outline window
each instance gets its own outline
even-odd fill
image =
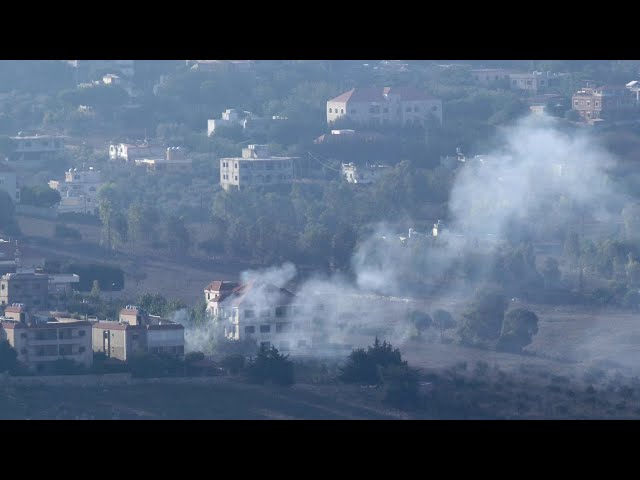
[[[255,317],[255,313],[254,310],[248,309],[244,311],[244,314],[245,318],[253,318]]]
[[[245,329],[245,334],[254,334],[255,332],[255,326],[246,326]]]
[[[87,334],[86,333],[84,330],[80,330],[79,332],[79,336],[82,337],[83,337]]]
[[[386,107],[384,108],[383,109],[383,113],[388,113],[389,111],[390,110]]]
[[[280,306],[275,308],[275,316],[278,317],[286,317],[287,315],[287,307],[285,306]]]
[[[270,325],[260,325],[260,333],[270,333]]]
[[[344,109],[341,109],[341,112],[339,113],[344,114]]]
[[[418,106],[414,106],[414,112],[418,112],[419,111],[419,107]]]
[[[238,176],[236,175],[235,177],[235,181],[237,181],[238,180]]]
[[[238,164],[236,161],[235,166],[236,170],[238,168]]]
[[[329,108],[329,113],[333,113],[332,110],[332,108]]]
[[[21,333],[21,339],[27,339],[27,333]]]
[[[85,348],[84,346],[80,346],[78,352],[80,353],[84,353],[86,349]]]
[[[1,290],[5,290],[5,284],[2,284],[0,288]]]

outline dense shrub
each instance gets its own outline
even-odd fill
[[[179,358],[169,355],[159,354],[141,353],[132,356],[128,362],[130,371],[133,377],[144,378],[152,378],[174,376],[180,376],[184,374],[184,364]]]
[[[356,349],[351,353],[345,366],[342,370],[340,377],[342,381],[349,383],[382,384],[382,378],[381,369],[391,366],[406,366],[407,362],[402,360],[400,351],[393,348],[391,344],[385,341],[381,343],[376,336],[373,346],[369,346],[366,351],[363,349]]]
[[[228,372],[234,375],[240,373],[244,369],[245,365],[245,357],[240,354],[233,354],[226,356],[222,359],[221,364]]]
[[[293,363],[288,359],[288,355],[281,355],[274,346],[268,347],[263,344],[260,348],[255,359],[250,362],[247,368],[247,374],[249,379],[254,382],[262,384],[270,382],[276,385],[285,386],[292,385],[295,381]]]

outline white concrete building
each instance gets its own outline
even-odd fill
[[[342,118],[348,119],[357,124],[362,125],[424,125],[429,117],[435,118],[438,122],[442,124],[442,101],[430,96],[425,92],[418,89],[407,87],[371,87],[369,88],[354,88],[332,99],[327,102],[327,121],[329,125]]]
[[[238,125],[242,125],[245,117],[241,117],[238,111],[234,109],[228,109],[221,113],[221,119],[209,119],[208,122],[207,134],[209,137],[215,134],[216,129],[222,127],[229,127]]]
[[[11,198],[14,204],[19,203],[20,199],[20,192],[16,172],[8,165],[0,161],[0,190],[3,190],[7,192]]]
[[[109,156],[110,160],[123,160],[126,162],[132,162],[137,159],[162,157],[165,153],[165,151],[163,147],[158,146],[147,143],[138,144],[121,143],[117,144],[111,144],[109,147]]]
[[[250,145],[242,150],[242,157],[226,158],[220,158],[220,184],[226,190],[233,188],[241,188],[291,183],[293,179],[293,162],[299,157],[271,156],[266,145]]]
[[[359,184],[368,184],[375,183],[382,175],[388,171],[389,167],[385,165],[373,165],[357,166],[352,163],[342,164],[341,171],[342,175],[348,183]]]
[[[224,336],[231,340],[254,339],[258,345],[274,346],[283,351],[291,351],[311,347],[311,325],[310,316],[304,314],[301,307],[296,304],[296,297],[292,292],[272,285],[251,280],[245,284],[225,281],[213,281],[204,289],[208,315],[212,316],[214,321],[222,322],[224,326]]]
[[[98,209],[98,202],[97,195],[102,183],[100,172],[90,167],[89,170],[79,171],[76,169],[69,169],[65,174],[65,181],[61,182],[54,180],[49,181],[49,187],[60,192],[61,200],[56,209],[61,213],[81,213],[96,214]]]

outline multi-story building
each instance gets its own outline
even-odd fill
[[[222,322],[225,338],[232,340],[240,340],[253,339],[259,345],[265,344],[286,351],[302,349],[311,346],[311,326],[310,317],[304,314],[302,306],[296,304],[296,296],[288,290],[253,280],[245,284],[223,281],[213,281],[204,290],[208,314],[213,317],[213,321]]]
[[[0,319],[0,325],[6,339],[16,351],[18,361],[38,372],[46,371],[53,362],[62,359],[72,360],[86,367],[90,367],[93,360],[93,354],[91,346],[91,322],[74,319],[29,315],[24,304],[12,304],[5,309],[5,316]]]
[[[332,99],[327,102],[327,123],[331,124],[339,119],[347,119],[356,124],[363,125],[425,125],[431,116],[442,124],[442,104],[441,100],[433,98],[424,91],[409,87],[371,87],[369,88],[354,88]]]
[[[250,145],[242,150],[242,158],[220,158],[220,184],[226,191],[233,187],[239,189],[248,187],[267,186],[293,182],[293,162],[299,157],[271,156],[266,145]]]
[[[39,309],[45,308],[48,304],[48,287],[49,279],[47,274],[43,274],[28,272],[19,272],[17,273],[8,273],[0,277],[0,305],[10,305],[14,303],[23,303]]]
[[[373,165],[357,166],[353,163],[346,164],[342,164],[341,171],[343,178],[349,183],[368,184],[375,183],[383,174],[389,170],[389,167],[385,165]]]
[[[135,353],[159,353],[180,356],[184,356],[184,327],[180,324],[148,314],[145,310],[137,306],[129,305],[120,311],[119,321],[99,321],[93,324],[92,343],[94,352],[104,352],[108,357],[126,361]]]
[[[572,96],[572,109],[578,112],[581,117],[588,122],[593,122],[594,120],[609,119],[619,115],[635,111],[637,106],[635,94],[623,86],[602,86],[595,88],[585,87]]]
[[[11,138],[13,146],[13,157],[17,160],[38,160],[47,158],[60,153],[64,151],[64,141],[65,137],[61,136],[42,135],[24,136],[20,135]]]
[[[120,143],[118,144],[111,144],[109,147],[109,158],[112,160],[123,160],[126,162],[132,162],[138,159],[163,157],[165,151],[163,147],[152,145],[148,143],[136,144]]]
[[[101,173],[89,166],[89,170],[79,171],[76,169],[69,169],[65,174],[65,181],[61,182],[54,180],[49,181],[49,187],[60,192],[61,200],[56,209],[61,213],[82,213],[97,214],[98,208],[98,201],[97,199],[98,191],[102,185]]]
[[[558,86],[562,78],[566,74],[561,74],[549,72],[543,72],[535,71],[530,73],[512,73],[509,75],[510,87],[515,90],[522,90],[534,94],[548,89],[552,87]]]
[[[493,68],[488,68],[484,69],[472,69],[471,74],[473,79],[476,84],[484,86],[491,86],[498,83],[508,83],[510,79],[509,77],[511,72],[509,70]]]
[[[11,198],[14,204],[19,203],[20,199],[20,192],[18,184],[16,172],[8,165],[0,160],[0,190],[6,191]]]

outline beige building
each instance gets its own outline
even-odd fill
[[[134,354],[142,352],[180,356],[184,356],[184,327],[180,324],[151,315],[139,307],[135,306],[128,306],[120,311],[119,321],[99,321],[93,324],[92,338],[93,352],[104,352],[108,357],[126,361]]]
[[[18,183],[17,178],[16,172],[8,165],[0,160],[0,190],[6,191],[11,198],[14,204],[19,203],[20,199],[20,191]]]
[[[615,117],[615,116],[637,110],[636,99],[635,94],[628,89],[622,86],[603,86],[595,88],[584,88],[578,91],[572,97],[572,109],[576,111],[587,122]]]
[[[223,281],[213,281],[204,290],[208,314],[216,321],[222,322],[224,326],[224,336],[231,340],[254,339],[258,345],[274,346],[283,351],[301,350],[311,346],[310,327],[309,317],[303,314],[302,308],[295,304],[296,296],[288,290],[252,280],[245,284]]]
[[[332,99],[327,102],[327,121],[330,125],[338,119],[347,119],[358,125],[425,125],[429,116],[434,118],[442,124],[442,101],[429,96],[425,91],[409,87],[370,87],[368,88],[354,88]]]
[[[189,173],[192,169],[192,160],[187,157],[185,149],[181,147],[170,147],[166,149],[164,158],[153,158],[135,159],[135,166],[145,167],[149,173],[159,172],[164,173]]]
[[[0,305],[10,305],[16,303],[21,303],[26,304],[38,309],[46,308],[48,304],[48,287],[49,279],[47,274],[19,272],[20,273],[8,273],[0,277]]]
[[[298,157],[271,156],[266,145],[250,145],[242,150],[242,158],[220,158],[220,184],[226,190],[233,188],[241,189],[248,187],[269,186],[279,184],[291,183],[293,179],[293,163]]]
[[[87,368],[92,365],[93,355],[91,344],[91,322],[64,318],[29,316],[23,304],[15,304],[5,308],[5,316],[0,319],[0,324],[5,337],[17,353],[17,359],[31,369],[40,372],[46,371],[55,360],[65,359],[72,360]]]
[[[65,174],[65,178],[64,182],[53,180],[49,181],[49,187],[60,192],[61,200],[57,207],[58,212],[63,213],[73,213],[98,214],[98,192],[102,184],[101,173],[90,166],[88,170],[69,169]]]

